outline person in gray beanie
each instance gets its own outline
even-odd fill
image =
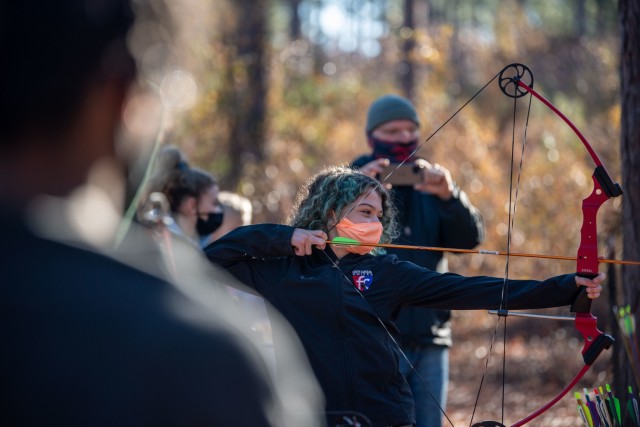
[[[389,94],[376,99],[368,110],[365,129],[370,152],[357,158],[352,164],[369,176],[384,180],[397,163],[403,162],[416,174],[409,173],[409,180],[400,180],[401,172],[391,174],[385,183],[392,185],[395,205],[398,209],[401,235],[394,243],[402,244],[470,249],[481,243],[484,237],[484,227],[482,217],[466,195],[453,181],[449,170],[440,165],[415,156],[418,147],[420,119],[414,106],[408,99],[395,95]],[[448,350],[451,345],[450,310],[416,308],[402,308],[396,324],[402,335],[402,349],[414,369],[402,357],[400,361],[402,371],[410,385],[416,406],[416,427],[436,427],[442,425],[442,409],[446,408],[449,364]],[[441,252],[400,250],[388,250],[400,258],[439,272],[447,272],[447,260]]]

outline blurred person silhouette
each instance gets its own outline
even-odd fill
[[[216,240],[237,227],[251,224],[252,221],[253,211],[251,200],[238,194],[226,191],[222,191],[218,194],[218,198],[223,210],[223,216],[221,226],[203,240],[203,247],[209,243]]]
[[[450,273],[440,273],[383,253],[368,245],[335,244],[338,238],[354,239],[363,243],[389,243],[397,233],[396,212],[388,191],[373,178],[348,168],[331,166],[312,177],[300,191],[288,224],[258,224],[240,227],[228,233],[204,249],[209,260],[225,268],[240,280],[261,294],[289,320],[298,333],[325,394],[327,411],[356,411],[368,417],[374,427],[411,427],[415,424],[414,402],[409,386],[399,367],[398,331],[393,324],[398,314],[406,306],[457,309],[488,309],[500,307],[505,290],[505,278],[481,276],[466,277]],[[508,280],[509,308],[514,310],[569,305],[580,295],[596,299],[601,293],[605,275],[601,274],[592,280],[568,274],[544,280]],[[278,328],[274,327],[274,345],[278,354]],[[581,294],[581,286],[586,286],[586,294]],[[327,238],[334,243],[327,245]]]
[[[276,370],[276,366],[273,344],[272,329],[264,299],[249,288],[234,286],[228,289],[239,310],[247,320],[251,331],[256,334],[256,339],[264,351],[265,358],[271,362],[271,369]],[[252,223],[253,208],[250,199],[233,192],[221,191],[217,196],[224,213],[221,226],[211,234],[203,237],[202,242],[203,247],[216,240],[238,227],[248,225]]]
[[[236,319],[202,287],[176,286],[104,253],[82,230],[109,234],[109,207],[91,181],[101,178],[102,187],[118,187],[122,161],[117,157],[116,142],[125,99],[136,78],[136,66],[125,41],[135,19],[129,1],[76,0],[0,2],[0,156],[0,217],[5,228],[0,258],[0,304],[3,344],[0,360],[2,402],[0,406],[0,421],[3,425],[130,426],[161,425],[278,426],[319,425],[316,414],[323,403],[304,359],[297,356],[298,342],[289,339],[292,366],[286,382],[272,378],[253,341],[235,326]],[[198,264],[189,278],[201,280]],[[83,198],[92,200],[91,209],[79,202]]]
[[[161,230],[156,239],[165,256],[168,269],[176,280],[188,273],[191,267],[184,268],[184,261],[176,263],[175,248],[180,242],[173,239],[166,239],[163,232],[169,231],[183,241],[204,246],[238,226],[251,224],[252,206],[250,200],[237,194],[228,192],[219,192],[217,182],[212,175],[200,169],[190,166],[181,150],[174,146],[162,147],[155,165],[156,170],[150,180],[147,191],[149,197],[162,193],[166,200],[166,209],[169,216],[165,230]],[[227,295],[231,295],[239,314],[247,321],[247,329],[255,334],[255,338],[270,365],[271,369],[275,371],[271,327],[267,314],[264,299],[233,279],[229,279],[230,286],[225,287]],[[224,298],[225,294],[218,297]]]
[[[213,175],[201,169],[191,166],[182,152],[176,146],[166,146],[161,149],[155,166],[156,170],[150,181],[148,192],[158,191],[164,194],[168,202],[171,216],[173,220],[168,225],[168,229],[176,235],[187,239],[195,244],[200,245],[201,238],[205,238],[218,229],[223,223],[224,210],[219,201],[219,185]]]
[[[407,99],[396,95],[388,94],[375,100],[368,109],[365,129],[370,153],[358,157],[352,164],[368,176],[384,179],[393,166],[404,161],[417,172],[415,185],[404,182],[393,186],[394,205],[399,209],[400,236],[393,243],[409,245],[471,249],[483,241],[484,228],[481,216],[468,197],[454,182],[449,171],[441,165],[410,156],[418,148],[420,124],[415,106]],[[434,427],[442,425],[442,413],[439,407],[446,408],[449,368],[449,348],[452,344],[450,318],[450,310],[407,307],[402,309],[396,323],[401,333],[402,348],[414,369],[401,357],[401,369],[409,382],[416,404],[416,427]],[[389,253],[434,271],[447,272],[447,260],[442,252],[399,249],[389,249]],[[426,381],[427,389],[421,380]]]

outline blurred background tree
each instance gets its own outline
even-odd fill
[[[615,179],[621,177],[620,154],[620,22],[616,0],[199,0],[167,1],[168,28],[153,28],[154,38],[138,57],[149,62],[160,49],[165,59],[164,74],[147,75],[149,86],[158,87],[167,112],[160,133],[162,140],[181,146],[193,163],[217,174],[224,190],[237,192],[252,199],[255,222],[284,222],[299,186],[325,165],[350,162],[357,155],[368,151],[364,130],[366,108],[376,97],[392,91],[413,100],[420,114],[424,140],[507,64],[518,62],[528,65],[534,74],[535,88],[569,117],[592,144]],[[528,102],[526,97],[518,101],[515,116],[515,174],[521,173],[510,251],[575,255],[579,240],[581,220],[580,201],[590,193],[593,164],[578,138],[559,118],[537,101],[532,103],[524,151],[522,145]],[[494,81],[423,147],[418,154],[446,166],[483,214],[487,230],[485,249],[506,250],[509,191],[509,180],[515,104],[503,95]],[[508,276],[541,278],[574,270],[574,263],[511,258]],[[599,213],[601,241],[608,241],[615,253],[622,254],[621,198],[608,202]],[[457,273],[503,275],[506,261],[493,256],[449,256],[451,270]],[[552,332],[541,341],[551,358],[566,358],[566,336]],[[610,301],[603,298],[594,305],[602,329],[614,330]],[[596,365],[591,381],[611,381],[609,364]],[[628,303],[629,291],[614,294],[616,304]],[[534,376],[549,368],[542,365],[525,371]],[[638,255],[638,239],[625,241],[636,249],[626,254]],[[479,359],[477,349],[469,349],[465,357]],[[570,344],[577,354],[581,344],[573,337]],[[524,153],[523,170],[519,172],[520,153]],[[541,388],[551,380],[540,375]],[[637,211],[625,221],[637,220]],[[637,152],[637,131],[632,137]],[[568,368],[561,381],[574,371]],[[636,293],[631,302],[637,310]],[[637,43],[628,48],[637,53]]]

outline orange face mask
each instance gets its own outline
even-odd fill
[[[336,229],[339,236],[356,240],[357,241],[367,243],[378,243],[382,235],[383,227],[380,221],[364,223],[352,223],[348,218],[344,218],[336,224]],[[368,253],[375,248],[371,246],[345,246],[346,250],[350,252],[362,255]]]

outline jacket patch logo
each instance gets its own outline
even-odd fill
[[[367,291],[370,287],[373,281],[373,274],[371,270],[353,270],[352,273],[353,282],[356,288],[360,291]]]

